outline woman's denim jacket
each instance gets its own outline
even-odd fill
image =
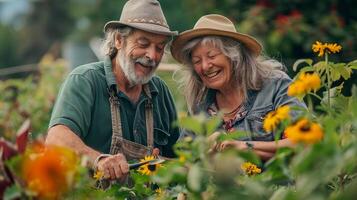
[[[288,105],[291,107],[301,107],[306,108],[305,103],[300,101],[296,98],[288,96],[287,93],[288,87],[292,81],[287,74],[281,71],[276,70],[272,73],[271,77],[263,82],[262,89],[258,91],[254,91],[252,90],[248,91],[247,101],[243,104],[248,112],[245,117],[241,119],[234,124],[234,129],[246,132],[246,137],[240,138],[240,140],[259,141],[274,141],[274,134],[265,132],[263,128],[263,121],[265,116],[271,111],[276,110],[280,106],[284,105]],[[197,109],[195,109],[195,113],[204,112],[208,115],[206,111],[207,111],[208,106],[212,104],[215,100],[215,95],[217,91],[210,89],[207,93],[205,100],[197,106]],[[290,114],[291,118],[294,119],[299,116],[299,111],[291,109]]]

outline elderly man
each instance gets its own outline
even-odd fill
[[[104,27],[106,38],[103,43],[103,48],[107,56],[103,62],[92,63],[78,67],[72,71],[63,84],[53,111],[46,140],[46,144],[60,145],[69,147],[81,155],[86,155],[89,159],[91,165],[99,170],[103,171],[106,177],[112,179],[122,179],[129,172],[127,160],[142,158],[146,155],[151,154],[153,150],[167,157],[174,157],[172,147],[178,138],[179,134],[178,128],[172,127],[172,123],[177,119],[173,98],[164,82],[159,78],[153,75],[163,55],[166,44],[176,32],[170,31],[158,0],[128,0],[123,9],[119,21],[110,21]]]

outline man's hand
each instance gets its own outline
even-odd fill
[[[99,160],[96,166],[97,170],[104,172],[104,178],[110,179],[113,180],[119,179],[120,181],[124,181],[129,171],[129,166],[126,159],[124,155],[120,153],[117,154],[106,157],[105,157]]]

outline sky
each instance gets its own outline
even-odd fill
[[[15,28],[19,26],[21,26],[21,21],[19,17],[20,16],[27,13],[31,8],[31,3],[27,0],[0,0],[0,22],[4,24],[10,24],[14,26]]]

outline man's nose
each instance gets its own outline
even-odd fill
[[[159,54],[156,52],[155,47],[149,47],[148,49],[147,47],[146,54],[145,56],[151,60],[156,61],[157,61],[157,58]]]

